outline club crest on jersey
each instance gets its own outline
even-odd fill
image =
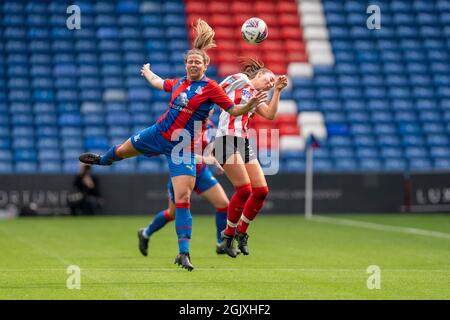
[[[251,92],[247,89],[243,89],[242,92],[242,99],[246,101],[250,100],[251,96]]]
[[[198,87],[195,91],[196,94],[201,95],[203,93],[202,88],[203,87]]]

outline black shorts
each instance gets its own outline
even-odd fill
[[[220,164],[225,164],[230,157],[231,156],[236,153],[239,153],[246,164],[251,161],[257,159],[256,155],[253,149],[250,145],[248,139],[235,136],[226,136],[217,137],[214,142],[214,155]]]

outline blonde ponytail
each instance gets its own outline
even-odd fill
[[[216,44],[214,40],[215,33],[213,29],[203,20],[202,19],[198,19],[195,26],[194,25],[194,29],[196,33],[196,37],[194,41],[194,49],[203,50],[205,51],[212,48],[216,47]]]
[[[197,54],[203,57],[205,65],[209,65],[210,59],[206,52],[208,49],[215,48],[216,44],[214,40],[215,33],[213,29],[202,19],[198,19],[193,27],[195,31],[196,35],[194,40],[193,49],[189,50],[185,55],[184,60],[185,64],[188,56],[192,54]]]

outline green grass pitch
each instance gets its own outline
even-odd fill
[[[196,270],[189,272],[173,264],[177,249],[177,242],[173,223],[156,233],[150,242],[149,257],[142,257],[137,248],[136,230],[148,223],[148,217],[122,217],[32,218],[0,221],[0,299],[212,299],[446,299],[450,299],[450,215],[327,215],[334,221],[340,219],[365,222],[384,226],[371,229],[363,226],[328,223],[305,219],[300,215],[260,215],[249,228],[249,244],[251,252],[249,256],[239,255],[236,259],[216,255],[214,216],[194,216],[193,239],[191,243],[191,257]],[[81,288],[70,290],[66,287],[68,265],[78,265],[81,271]],[[369,265],[380,266],[381,288],[369,290],[367,286]],[[401,226],[438,232],[440,236],[421,235],[409,233]]]

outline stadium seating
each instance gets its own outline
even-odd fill
[[[291,85],[283,92],[278,115],[273,122],[256,116],[252,120],[252,126],[258,130],[279,128],[280,143],[270,135],[259,135],[258,145],[268,149],[280,147],[280,170],[288,172],[303,172],[305,168],[304,150],[306,137],[311,133],[321,140],[321,148],[315,151],[315,170],[324,172],[357,171],[409,171],[450,170],[450,2],[446,0],[384,0],[374,1],[382,11],[381,29],[369,30],[366,26],[367,15],[365,1],[347,0],[253,0],[250,5],[248,0],[169,0],[74,1],[82,9],[81,30],[66,29],[67,7],[61,1],[4,1],[0,5],[0,173],[71,173],[78,170],[77,155],[85,150],[104,151],[109,145],[123,141],[135,131],[152,124],[167,109],[168,93],[150,89],[138,73],[142,63],[151,62],[154,71],[164,77],[181,76],[184,72],[182,53],[189,48],[193,33],[189,25],[199,17],[205,18],[215,29],[218,49],[209,51],[213,63],[208,69],[208,76],[219,81],[225,76],[238,70],[237,57],[243,55],[259,56],[277,74],[288,73]],[[159,172],[167,170],[162,159],[141,157],[135,160],[125,161],[112,168],[98,168],[104,173]],[[266,21],[269,27],[269,39],[258,46],[247,45],[241,38],[240,25],[251,16],[258,16]],[[218,121],[218,112],[212,119]]]

